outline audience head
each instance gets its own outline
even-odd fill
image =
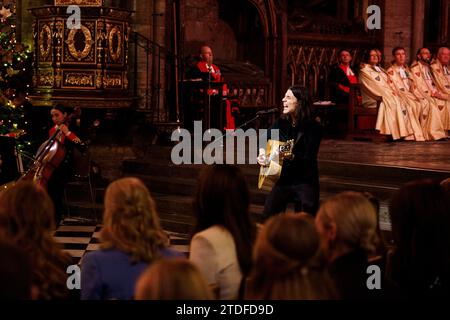
[[[340,63],[344,65],[348,65],[350,64],[352,60],[352,56],[350,52],[351,51],[349,51],[345,49],[341,49],[338,53],[338,58]]]
[[[189,260],[176,258],[172,259],[161,259],[156,261],[142,274],[137,283],[135,296],[136,300],[211,300],[213,297],[209,287],[199,270]]]
[[[3,263],[0,263],[0,300],[28,300],[32,298],[32,268],[28,257],[24,251],[18,247],[4,242],[0,242],[0,259]]]
[[[404,47],[396,47],[392,50],[392,54],[394,58],[394,63],[398,65],[399,66],[404,66],[406,63],[406,49],[405,51]]]
[[[422,285],[429,290],[437,276],[450,275],[450,193],[439,182],[430,180],[421,180],[408,183],[403,186],[394,194],[390,204],[390,213],[392,225],[392,234],[395,246],[393,267],[393,271],[402,277],[414,274],[415,282],[407,285]]]
[[[288,213],[270,217],[261,230],[256,241],[253,254],[253,268],[248,281],[246,297],[250,299],[321,299],[332,298],[333,289],[326,274],[319,264],[320,239],[315,229],[313,218],[305,214]]]
[[[450,49],[447,47],[440,47],[437,54],[437,59],[444,65],[449,65],[450,57]]]
[[[5,214],[0,221],[0,227],[5,231],[10,232],[9,235],[14,238],[20,236],[21,240],[33,241],[40,241],[39,238],[43,236],[45,232],[55,229],[54,220],[54,207],[50,198],[44,189],[31,182],[21,182],[6,190],[0,193],[0,202],[1,206],[4,210]]]
[[[202,46],[200,50],[200,54],[201,60],[206,62],[207,64],[211,65],[213,62],[213,54],[212,49],[208,46]]]
[[[431,59],[431,54],[429,49],[425,47],[421,47],[423,48],[418,49],[416,56],[418,61],[425,63],[429,63]]]
[[[363,194],[355,192],[343,192],[343,193],[330,197],[322,204],[316,217],[316,226],[321,239],[322,248],[328,260],[331,261],[348,252],[361,249],[369,255],[374,253],[379,243],[379,238],[377,234],[377,215],[373,205]]]
[[[199,232],[215,225],[219,225],[225,227],[232,235],[236,245],[238,258],[242,272],[245,274],[249,271],[251,262],[251,250],[253,238],[253,228],[250,221],[249,212],[250,199],[249,190],[245,179],[238,167],[227,165],[219,165],[215,164],[207,167],[201,172],[194,202],[194,211],[197,216],[197,220],[195,232]]]
[[[54,241],[50,232],[54,229],[54,209],[52,201],[45,190],[32,182],[21,182],[1,193],[0,194],[0,216],[0,240],[7,240],[22,249],[28,254],[33,269],[33,283],[39,290],[40,298],[44,299],[57,298],[62,298],[67,296],[67,290],[66,283],[67,275],[64,270],[71,262],[71,258],[62,252],[59,247]]]
[[[111,183],[106,190],[104,202],[103,227],[101,231],[102,248],[114,248],[124,252],[130,254],[135,262],[142,261],[150,262],[159,256],[160,249],[167,244],[167,240],[160,226],[159,218],[156,211],[155,203],[148,189],[139,179],[130,177],[128,178],[122,178]]]

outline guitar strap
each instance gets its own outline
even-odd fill
[[[295,140],[293,148],[294,148],[297,143],[301,138],[303,134],[302,130],[301,132],[300,130],[297,135],[296,140]]]

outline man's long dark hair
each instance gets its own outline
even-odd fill
[[[242,273],[246,276],[250,270],[251,264],[253,237],[253,229],[249,215],[250,196],[248,187],[245,179],[238,167],[227,165],[213,165],[207,167],[200,175],[196,196],[194,200],[194,210],[197,217],[197,223],[195,229],[195,233],[202,231],[214,225],[220,225],[226,228],[230,233],[234,240],[238,259]]]
[[[312,120],[312,112],[311,108],[310,99],[307,88],[299,85],[293,85],[287,90],[291,90],[293,94],[298,100],[298,105],[295,111],[293,119],[294,121],[302,126],[306,123]],[[289,115],[283,115],[282,118],[289,119]]]

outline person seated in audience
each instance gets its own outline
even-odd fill
[[[251,265],[251,258],[254,228],[250,221],[249,212],[249,190],[245,179],[238,167],[227,165],[213,165],[208,167],[201,173],[194,202],[194,211],[196,215],[196,225],[190,245],[190,260],[198,267],[218,299],[236,299],[243,294],[241,284],[243,279],[248,275]]]
[[[431,54],[428,48],[420,48],[417,53],[417,60],[411,64],[411,74],[419,91],[432,102],[430,105],[431,107],[429,113],[425,114],[428,120],[427,125],[434,139],[436,140],[447,137],[445,130],[450,130],[450,121],[448,113],[449,103],[447,93],[441,91],[432,70],[434,70],[430,67],[431,59]]]
[[[422,112],[429,109],[429,102],[418,91],[414,84],[409,67],[406,63],[407,60],[406,51],[403,47],[395,47],[392,51],[392,53],[394,60],[393,64],[388,68],[387,73],[392,83],[396,90],[395,92],[403,99],[407,108],[410,122],[414,133],[414,139],[417,141],[424,141],[425,139],[421,122],[423,118],[422,116]]]
[[[336,299],[337,295],[332,281],[324,265],[319,258],[320,246],[320,240],[314,225],[314,220],[306,214],[300,214],[288,213],[288,214],[273,216],[267,221],[258,235],[253,252],[253,266],[246,285],[245,299],[304,299],[308,300],[325,299]]]
[[[82,259],[81,286],[81,299],[112,299],[127,300],[132,299],[135,291],[135,283],[143,271],[154,261],[163,257],[179,257],[183,254],[168,248],[168,238],[160,226],[159,218],[156,211],[155,203],[146,186],[138,178],[122,178],[111,183],[106,190],[104,201],[103,226],[100,234],[101,244],[101,250],[87,253]]]
[[[377,66],[378,60],[378,56],[375,49],[371,49],[364,57],[364,62],[361,66],[359,77],[362,95],[362,103],[363,107],[372,108],[379,106],[375,129],[384,135],[391,135],[393,140],[397,140],[403,138],[414,140],[413,130],[412,130],[408,112],[404,101],[402,101],[392,85],[385,70]]]
[[[374,206],[363,194],[355,192],[345,192],[326,199],[320,208],[315,221],[317,230],[320,236],[322,248],[328,264],[329,271],[335,283],[339,296],[343,299],[355,299],[392,298],[391,294],[395,292],[393,287],[384,277],[383,270],[378,274],[379,278],[374,280],[372,284],[379,286],[380,290],[370,290],[367,285],[369,278],[372,274],[367,272],[369,266],[375,263],[368,261],[369,257],[375,253],[379,240],[377,233],[377,219]]]
[[[354,71],[352,70],[351,65],[352,58],[351,53],[347,50],[343,49],[339,51],[338,56],[339,63],[331,68],[329,77],[330,93],[330,98],[337,103],[343,104],[347,104],[349,102],[350,84],[358,84],[358,79]]]
[[[417,299],[424,298],[449,298],[450,292],[450,192],[437,181],[427,180],[421,180],[408,183],[401,187],[394,195],[390,203],[390,212],[394,245],[390,267],[390,278],[402,288],[409,298]]]
[[[368,199],[375,209],[377,225],[376,226],[376,232],[378,236],[379,241],[377,247],[374,252],[369,258],[369,262],[374,262],[378,265],[382,266],[384,268],[386,267],[387,253],[388,255],[387,244],[387,240],[383,236],[380,225],[380,204],[379,199],[369,192],[363,192],[362,194]]]
[[[26,252],[16,246],[3,241],[0,241],[0,259],[3,263],[0,263],[0,300],[29,300],[37,297],[38,293],[37,288],[32,286],[32,268]]]
[[[45,190],[32,182],[21,182],[0,193],[0,237],[1,241],[6,241],[22,249],[28,255],[32,270],[32,283],[38,292],[37,299],[57,299],[76,298],[74,292],[70,296],[66,283],[68,275],[65,269],[72,264],[72,258],[61,250],[59,246],[52,237],[52,231],[55,230],[54,207],[52,201]]]
[[[140,277],[136,285],[136,289],[135,300],[211,300],[213,297],[211,290],[203,276],[195,265],[187,259],[160,259],[151,265]]]

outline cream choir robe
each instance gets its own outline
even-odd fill
[[[444,126],[446,130],[450,130],[450,102],[449,104],[450,96],[450,66],[443,66],[441,62],[436,59],[431,64],[431,68],[434,79],[438,90],[442,92],[446,95],[447,101],[446,107],[447,111],[447,115],[444,119]]]
[[[430,111],[428,117],[428,132],[431,133],[434,139],[438,139],[442,138],[442,131],[446,137],[445,129],[448,116],[447,110],[449,102],[447,101],[445,95],[443,99],[439,99],[431,96],[439,91],[435,84],[435,80],[428,65],[425,65],[416,61],[410,66],[411,74],[418,89],[427,99],[433,102],[430,106]]]
[[[379,107],[375,129],[380,131],[381,134],[390,135],[395,140],[405,137],[409,139],[413,139],[413,133],[406,108],[391,86],[390,81],[385,71],[378,67],[367,64],[362,64],[359,76],[361,87],[361,91],[363,98],[363,105],[367,104],[368,100],[377,101],[381,100]]]
[[[406,67],[393,64],[387,71],[389,78],[392,82],[396,92],[406,104],[411,125],[414,132],[414,137],[416,141],[426,141],[422,130],[421,122],[422,116],[422,111],[429,109],[429,102],[424,98],[420,99],[414,95],[414,86],[409,77],[409,71]]]

